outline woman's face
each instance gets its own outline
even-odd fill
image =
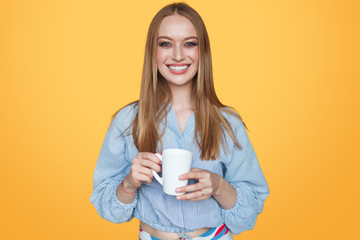
[[[166,79],[170,87],[191,84],[191,82],[198,70],[199,55],[198,42],[196,31],[192,23],[186,17],[176,14],[165,17],[161,23],[159,28],[159,32],[157,41],[156,60],[158,70],[162,76]]]

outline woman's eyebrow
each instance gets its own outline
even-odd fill
[[[170,40],[174,40],[170,37],[164,36],[159,36],[158,39],[163,38],[169,39]],[[189,36],[191,37],[186,37],[185,40],[192,39],[197,39],[197,37],[195,36]]]

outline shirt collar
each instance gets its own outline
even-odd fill
[[[186,136],[187,135],[193,131],[195,127],[195,121],[194,112],[192,112],[187,121],[182,133],[181,133],[177,122],[176,113],[174,108],[170,102],[168,107],[170,108],[169,112],[167,116],[167,127],[180,137]]]

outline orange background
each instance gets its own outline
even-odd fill
[[[250,129],[249,135],[270,188],[270,194],[253,230],[238,235],[235,239],[360,239],[360,183],[359,178],[360,94],[359,1],[321,1],[309,0],[287,1],[190,0],[186,2],[196,9],[204,19],[209,33],[213,57],[216,90],[223,103],[236,107]],[[172,1],[134,1],[59,0],[5,1],[0,2],[0,62],[1,190],[0,210],[1,214],[0,239],[137,239],[139,221],[135,219],[129,223],[114,224],[101,219],[89,201],[95,164],[112,114],[122,106],[138,98],[146,35],[151,20],[158,10]]]

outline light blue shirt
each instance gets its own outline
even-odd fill
[[[223,209],[213,197],[200,201],[176,200],[176,197],[163,193],[162,186],[154,178],[150,184],[143,183],[136,193],[135,200],[129,204],[121,203],[116,195],[116,189],[121,182],[129,173],[132,159],[136,157],[138,151],[133,142],[132,133],[132,128],[127,129],[127,134],[120,135],[131,125],[137,111],[137,105],[132,104],[122,109],[113,120],[106,134],[99,156],[94,175],[93,190],[90,200],[101,217],[111,222],[118,223],[129,221],[134,217],[159,230],[167,232],[190,232],[203,227],[217,227],[225,223],[234,235],[253,228],[258,215],[262,212],[264,201],[269,194],[269,189],[252,146],[249,140],[244,126],[240,120],[229,114],[222,112],[233,128],[235,135],[243,150],[236,147],[230,136],[226,132],[226,137],[230,151],[226,153],[222,147],[220,155],[216,161],[200,160],[200,151],[194,139],[195,129],[195,117],[193,112],[190,116],[182,133],[179,129],[174,108],[169,104],[170,111],[167,116],[167,124],[164,119],[160,126],[160,131],[165,127],[165,132],[162,138],[163,149],[174,148],[186,149],[193,153],[192,168],[205,169],[220,175],[232,185],[237,190],[237,199],[235,204],[230,210]],[[189,184],[193,184],[195,180],[189,180]],[[157,150],[161,152],[162,148]]]

